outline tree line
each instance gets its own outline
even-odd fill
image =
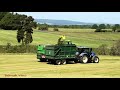
[[[38,30],[48,30],[48,28],[66,28],[70,29],[68,28],[73,29],[96,29],[95,32],[105,32],[107,31],[103,29],[112,29],[113,32],[117,32],[115,31],[120,32],[120,24],[116,24],[112,25],[108,24],[101,24],[97,25],[99,24],[87,25],[49,25],[45,23],[43,24],[38,24],[40,23],[37,24]]]

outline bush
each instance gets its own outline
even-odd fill
[[[0,53],[36,53],[37,49],[36,47],[38,46],[32,45],[26,45],[28,46],[24,45],[18,45],[12,46],[9,42],[6,46],[2,46],[1,44],[0,49]]]
[[[48,27],[39,27],[38,30],[44,31],[48,31]]]
[[[120,55],[120,40],[119,40],[111,47],[110,54],[111,55]]]
[[[107,32],[107,30],[101,30],[101,32]]]
[[[112,32],[112,31],[104,29],[97,28],[95,31],[96,32]]]
[[[97,50],[99,55],[109,55],[109,50],[107,45],[105,44],[103,44],[97,48],[99,49]]]
[[[58,28],[54,28],[53,31],[59,31],[59,29]]]
[[[98,28],[94,31],[97,32],[101,32],[101,30],[102,29]]]
[[[107,30],[107,32],[112,32],[112,30]]]
[[[98,56],[99,52],[98,54],[98,48],[92,48],[92,51],[96,53]]]
[[[117,30],[117,32],[120,32],[120,30]]]

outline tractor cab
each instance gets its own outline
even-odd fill
[[[77,50],[79,53],[88,53],[86,54],[90,55],[92,51],[92,48],[79,46],[78,45]]]

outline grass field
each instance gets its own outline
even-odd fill
[[[102,44],[107,44],[108,46],[112,46],[112,45],[116,40],[120,39],[120,33],[107,32],[105,33],[103,32],[99,33],[95,33],[93,29],[64,29],[60,28],[59,30],[61,31],[57,32],[53,32],[52,28],[50,28],[49,31],[42,31],[34,30],[33,36],[33,40],[32,44],[34,45],[43,44],[56,44],[59,37],[59,36],[64,34],[66,35],[66,39],[73,40],[71,41],[77,45],[82,46],[97,47]],[[16,35],[17,31],[10,31],[4,30],[0,30],[0,45],[6,45],[7,43],[11,43],[13,45],[18,45],[16,38]]]
[[[79,63],[75,64],[57,65],[46,64],[48,63],[46,62],[38,62],[38,61],[35,54],[28,54],[20,55],[14,54],[16,55],[10,54],[0,54],[0,78],[120,78],[120,56],[99,56],[100,58],[100,63],[95,63],[83,64]]]

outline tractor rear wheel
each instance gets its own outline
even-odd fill
[[[86,55],[82,55],[84,56],[80,57],[80,62],[83,63],[87,63],[88,61],[88,56]]]

